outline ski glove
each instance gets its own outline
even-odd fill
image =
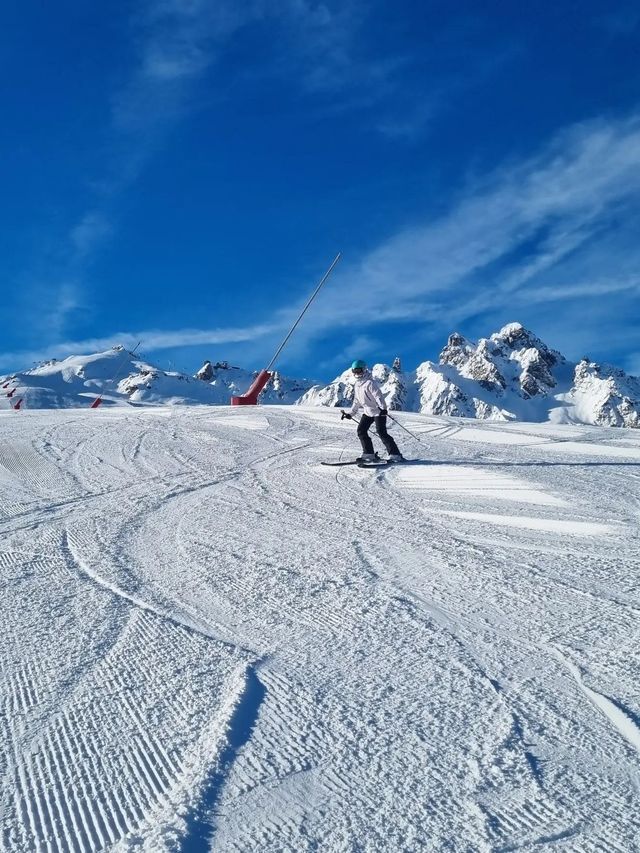
[[[352,415],[351,414],[346,412],[342,412],[342,417],[346,419],[352,419]]]
[[[388,413],[389,412],[385,409],[381,409],[383,410],[380,410],[380,416],[382,416],[387,417]]]

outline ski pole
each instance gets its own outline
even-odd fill
[[[345,419],[352,420],[357,424],[359,424],[360,420],[354,416],[347,417],[347,413],[345,413],[343,409],[341,412],[341,421]],[[375,434],[379,436],[379,434],[376,428],[375,433]]]
[[[396,419],[388,412],[388,417],[398,425],[416,441],[423,446],[426,447],[428,446],[423,442],[415,435]]]

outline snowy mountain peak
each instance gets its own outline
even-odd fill
[[[5,378],[5,408],[12,406],[14,400],[23,399],[22,408],[48,408],[87,407],[99,396],[104,405],[192,405],[203,404],[213,405],[228,404],[232,395],[242,393],[248,389],[256,374],[250,371],[230,366],[228,362],[206,362],[194,376],[161,369],[121,346],[116,346],[106,351],[87,355],[72,356],[60,361],[53,359],[34,368]],[[261,403],[293,403],[309,388],[311,383],[274,374],[261,395]]]
[[[299,405],[313,405],[349,407],[352,403],[354,391],[354,378],[350,368],[344,371],[331,383],[325,386],[315,385],[307,391],[298,401]],[[389,411],[406,408],[408,393],[408,382],[403,372],[383,363],[377,363],[372,366],[371,371],[372,377],[379,383],[386,398]],[[394,361],[399,362],[399,358]]]
[[[613,426],[640,427],[640,379],[626,374],[623,370],[611,365],[599,364],[583,359],[575,366],[573,387],[571,393],[578,411],[585,422],[594,423],[605,426]]]
[[[196,378],[206,382],[210,382],[213,378],[213,368],[211,362],[206,360],[200,369],[196,372],[195,377]]]
[[[504,326],[501,330],[490,337],[490,341],[500,348],[502,352],[511,351],[518,360],[525,361],[543,361],[549,368],[565,361],[564,357],[558,352],[549,348],[533,333],[519,323],[512,323]],[[531,351],[535,351],[536,355]]]
[[[493,392],[500,398],[505,390],[511,389],[526,399],[547,393],[558,384],[550,369],[565,361],[560,354],[550,349],[536,336],[519,323],[510,323],[487,339],[482,339],[476,344],[458,333],[451,335],[440,356],[440,364],[449,365],[457,370],[460,376],[478,383],[484,391]]]
[[[550,348],[532,332],[519,323],[510,323],[488,337],[475,342],[456,331],[450,335],[437,363],[425,361],[412,372],[395,371],[384,364],[375,365],[371,373],[381,384],[390,409],[407,409],[430,414],[504,421],[514,420],[572,422],[618,426],[640,426],[640,381],[609,365],[600,365],[584,360],[577,365],[568,362],[561,353]],[[346,371],[327,386],[315,386],[299,401],[303,404],[341,406],[350,404],[353,394],[351,371]]]
[[[450,364],[456,366],[462,365],[472,356],[475,351],[475,345],[457,331],[449,336],[447,344],[440,354],[439,360],[441,364]]]
[[[462,407],[468,416],[503,420],[523,417],[522,402],[534,398],[541,400],[549,397],[558,385],[559,375],[564,373],[565,360],[561,354],[549,348],[532,332],[519,323],[509,323],[488,338],[480,339],[476,344],[458,333],[451,336],[440,358],[440,364],[447,367],[441,371],[442,376],[425,396],[440,408],[450,414],[457,414]],[[532,412],[528,417],[535,420],[540,419]],[[433,400],[436,384],[440,389]],[[425,397],[424,389],[420,396]]]
[[[491,335],[491,340],[497,343],[504,343],[512,347],[525,345],[526,346],[534,345],[534,341],[538,340],[535,336],[520,323],[515,322],[504,325],[498,332]]]

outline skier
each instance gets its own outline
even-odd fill
[[[351,419],[360,409],[364,410],[358,425],[357,433],[363,449],[363,455],[357,460],[364,462],[375,462],[378,457],[374,452],[372,440],[368,433],[371,425],[375,422],[377,432],[389,455],[389,462],[398,462],[405,461],[393,438],[388,434],[386,426],[387,414],[387,404],[378,384],[372,377],[366,366],[365,362],[361,360],[355,360],[352,364],[351,369],[355,379],[353,404],[349,412],[343,412],[344,418]]]

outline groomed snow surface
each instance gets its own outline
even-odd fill
[[[640,850],[640,547],[640,436],[628,431],[569,426],[481,423],[400,413],[397,417],[423,444],[392,428],[411,464],[374,470],[320,465],[358,452],[354,425],[340,422],[336,410],[284,408],[176,408],[2,412],[0,416],[0,648],[2,687],[0,844],[7,851],[179,850],[253,851],[631,851]]]

